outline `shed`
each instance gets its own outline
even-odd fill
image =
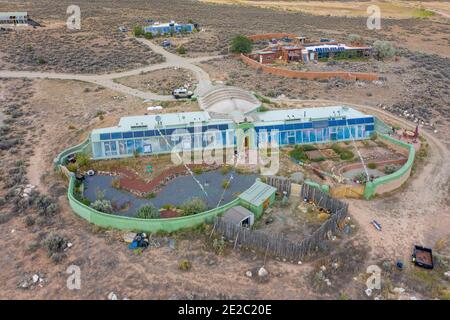
[[[241,227],[249,227],[253,225],[254,221],[254,215],[252,212],[245,208],[241,206],[236,206],[231,208],[225,212],[222,218],[226,221],[231,223],[234,225]]]
[[[262,214],[264,210],[272,204],[275,200],[275,195],[277,188],[273,187],[262,182],[258,179],[251,187],[239,195],[240,200],[242,205],[250,210],[258,217]]]

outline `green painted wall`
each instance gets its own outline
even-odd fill
[[[132,230],[149,232],[149,233],[161,231],[167,232],[171,232],[187,228],[191,228],[206,222],[211,222],[217,216],[229,209],[240,204],[240,199],[238,198],[220,207],[206,211],[202,213],[184,217],[169,218],[161,219],[142,219],[108,214],[97,211],[90,207],[85,205],[76,199],[73,194],[76,179],[73,174],[71,174],[69,184],[68,197],[69,203],[73,211],[81,217],[90,222],[98,226],[108,228],[114,228],[124,230]]]
[[[379,138],[385,139],[386,140],[401,147],[406,148],[409,150],[408,160],[400,169],[393,173],[373,180],[372,182],[367,182],[365,187],[364,194],[365,199],[369,199],[375,196],[377,187],[383,184],[386,184],[396,180],[402,178],[406,175],[410,176],[410,171],[414,162],[415,156],[415,150],[413,145],[397,140],[389,136],[383,134],[379,134]]]

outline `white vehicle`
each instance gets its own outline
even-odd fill
[[[188,90],[189,89],[183,88],[177,88],[172,91],[172,95],[177,99],[182,98],[190,98],[193,96],[193,92]]]
[[[149,106],[148,108],[147,106],[147,111],[161,110],[164,108],[161,106]]]

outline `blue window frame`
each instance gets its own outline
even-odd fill
[[[144,131],[144,136],[147,137],[153,136],[155,135],[153,130],[146,130],[148,131]]]
[[[310,132],[310,142],[316,142],[316,137],[315,132],[316,131],[312,130]]]
[[[131,140],[126,140],[127,148],[127,152],[128,154],[132,154],[134,151],[134,140],[130,139]]]
[[[114,132],[116,133],[111,133],[111,139],[122,139],[122,133],[120,132]]]
[[[301,144],[303,142],[302,137],[302,131],[298,130],[300,131],[296,131],[296,142],[297,144]]]
[[[133,138],[133,132],[124,132],[123,134],[123,138],[126,139]]]
[[[280,145],[283,145],[288,143],[287,140],[287,133],[283,131],[283,132],[280,133]]]
[[[303,143],[307,143],[310,142],[309,131],[310,130],[304,130],[302,133]]]
[[[100,136],[100,140],[110,140],[111,138],[111,134],[109,133],[101,133]]]
[[[144,137],[144,132],[142,131],[136,131],[132,133],[134,134],[133,135],[135,138],[139,138]]]

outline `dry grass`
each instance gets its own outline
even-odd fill
[[[381,9],[382,17],[387,18],[405,19],[412,18],[428,18],[437,15],[433,12],[420,7],[415,1],[358,1],[343,2],[337,1],[281,1],[237,0],[199,0],[203,2],[226,4],[246,6],[253,6],[262,8],[292,12],[301,12],[315,15],[328,16],[330,15],[344,17],[361,17],[368,16],[367,9],[369,5],[377,5]],[[450,11],[450,4],[445,5],[439,2],[427,2],[425,8],[446,12]]]

